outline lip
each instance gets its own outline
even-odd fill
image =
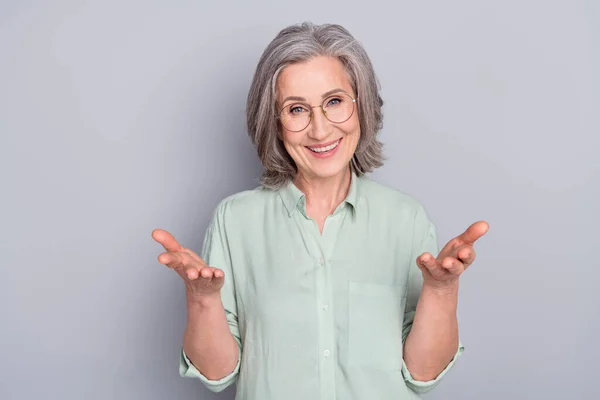
[[[325,153],[316,153],[311,150],[308,146],[305,146],[306,151],[310,153],[310,155],[316,158],[328,158],[334,156],[338,149],[340,148],[344,138],[340,138],[326,143],[320,144],[319,143],[318,147],[325,147],[339,141],[339,143],[334,149],[329,152]]]
[[[304,146],[307,147],[311,147],[315,148],[326,147],[338,141],[339,140],[341,143],[342,138],[338,138],[329,142],[319,144]]]

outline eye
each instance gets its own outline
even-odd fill
[[[335,97],[328,99],[326,105],[328,107],[334,107],[342,103],[342,98],[338,97]]]
[[[288,113],[293,115],[297,115],[308,111],[304,106],[300,105],[293,105],[288,108]]]

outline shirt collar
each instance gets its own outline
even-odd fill
[[[290,180],[287,184],[278,190],[279,194],[290,218],[297,210],[303,210],[305,214],[305,194]],[[354,212],[356,212],[357,205],[359,197],[359,190],[360,178],[352,171],[351,178],[351,184],[347,195],[343,203],[347,203],[352,207]]]

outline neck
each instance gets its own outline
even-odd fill
[[[294,184],[305,194],[307,211],[309,215],[314,218],[323,218],[331,214],[345,199],[349,190],[351,182],[351,169],[348,167],[339,174],[328,178],[308,178],[299,172],[294,180]]]

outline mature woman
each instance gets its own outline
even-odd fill
[[[382,104],[373,67],[362,46],[342,26],[304,24],[283,29],[265,50],[257,67],[247,101],[247,127],[264,169],[260,188],[232,195],[219,203],[207,230],[201,256],[182,246],[165,230],[154,230],[153,237],[167,249],[157,259],[175,270],[185,282],[187,299],[187,325],[183,339],[180,375],[197,378],[215,392],[237,382],[237,399],[267,400],[358,399],[412,399],[436,385],[464,350],[459,340],[456,314],[459,275],[476,259],[473,243],[489,229],[483,220],[472,225],[438,252],[436,230],[421,204],[408,195],[369,180],[365,174],[382,165],[382,145],[376,137],[382,125]]]

